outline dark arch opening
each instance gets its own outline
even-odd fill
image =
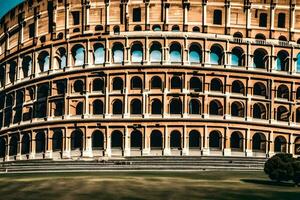
[[[123,108],[122,101],[118,99],[114,101],[113,106],[113,114],[123,114]]]
[[[170,147],[174,149],[181,149],[181,135],[179,131],[172,131],[170,137]]]
[[[95,150],[100,150],[104,149],[104,136],[102,132],[98,130],[97,130],[93,132],[92,135],[92,149]]]
[[[138,99],[133,99],[131,102],[131,111],[130,109],[131,114],[142,114],[142,104],[140,100]]]
[[[136,130],[134,130],[131,134],[131,148],[135,148],[142,149],[142,138],[143,140],[142,133],[140,131]]]
[[[83,148],[83,132],[82,134],[81,130],[76,130],[72,132],[71,137],[71,150],[78,150],[76,149],[82,150]]]
[[[237,150],[242,150],[243,146],[243,137],[241,133],[239,132],[234,132],[231,134],[230,141],[230,148]]]
[[[173,98],[170,103],[170,114],[182,114],[182,103],[180,99],[174,98]]]
[[[150,138],[150,145],[151,149],[153,148],[157,148],[162,149],[163,145],[162,133],[159,131],[157,130],[153,130],[155,131],[152,131]]]
[[[223,141],[221,141],[222,139],[221,134],[217,131],[212,131],[209,135],[209,147],[212,148],[217,149],[221,149],[221,145],[222,147],[221,143]]]
[[[217,100],[212,100],[209,105],[209,114],[212,115],[223,115],[223,107],[221,103]]]
[[[123,82],[122,78],[118,77],[115,77],[113,80],[113,90],[118,90],[122,91],[123,89]]]
[[[100,115],[104,113],[104,109],[103,109],[104,107],[103,102],[100,100],[95,100],[93,103],[93,114],[96,115]]]
[[[274,145],[274,152],[280,152],[285,153],[287,149],[287,143],[286,139],[282,136],[278,136],[275,138]]]
[[[162,89],[162,81],[160,77],[158,76],[154,76],[153,78],[152,76],[151,83],[151,89]]]
[[[154,114],[162,114],[162,104],[160,100],[159,99],[155,99],[152,101],[151,108],[151,113]]]
[[[111,135],[111,148],[119,149],[123,149],[123,134],[119,131],[113,131]]]
[[[62,151],[63,147],[63,134],[61,130],[58,130],[54,131],[54,133],[52,139],[52,147],[53,151]]]
[[[36,139],[35,137],[36,143],[36,153],[45,153],[46,148],[45,145],[45,134],[44,132],[40,132],[36,134]]]
[[[260,133],[256,133],[253,135],[252,142],[252,149],[255,151],[265,151],[266,149],[266,138],[264,134]]]
[[[210,87],[211,91],[217,91],[222,92],[223,90],[223,85],[220,79],[216,78],[215,78],[211,80],[211,84]]]
[[[192,130],[189,134],[189,148],[200,148],[201,146],[201,136],[199,132],[195,130]]]
[[[26,155],[28,155],[30,152],[30,138],[28,134],[27,133],[23,135],[22,140],[22,145],[21,154]]]

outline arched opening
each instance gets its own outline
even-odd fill
[[[177,25],[173,25],[172,27],[172,31],[175,32],[179,32],[180,30],[179,26]]]
[[[131,148],[136,148],[141,150],[142,148],[142,139],[143,141],[142,133],[140,131],[136,130],[134,130],[131,134],[130,140],[131,142]]]
[[[162,104],[160,100],[158,99],[154,99],[151,104],[151,113],[154,114],[162,114]]]
[[[201,114],[201,105],[199,101],[200,100],[195,99],[191,99],[189,103],[189,114],[197,114],[197,115]]]
[[[170,137],[170,147],[174,149],[181,149],[181,133],[178,131],[172,131]]]
[[[278,136],[275,138],[274,145],[274,152],[279,152],[286,153],[287,149],[287,143],[286,139],[282,136]]]
[[[112,82],[113,90],[118,90],[122,91],[123,89],[123,84],[124,86],[122,78],[118,77],[114,77],[116,78],[113,78],[113,84]]]
[[[49,70],[50,63],[49,59],[50,61],[50,57],[48,52],[47,51],[43,51],[39,54],[38,58],[38,62],[39,66],[41,72],[45,72]]]
[[[84,84],[82,80],[76,80],[74,83],[74,92],[82,93],[84,90]]]
[[[244,66],[244,53],[243,49],[239,47],[236,47],[232,49],[231,54],[231,65],[234,66]]]
[[[11,136],[9,146],[9,154],[10,156],[14,156],[17,155],[18,151],[19,143],[18,145],[19,139],[20,138],[16,135],[12,135],[14,136]]]
[[[151,89],[162,89],[162,81],[160,77],[158,76],[153,76],[151,79]]]
[[[221,115],[219,116],[223,115],[223,107],[221,103],[217,100],[212,100],[209,105],[209,114],[212,115]]]
[[[65,48],[61,47],[56,51],[56,58],[55,56],[56,64],[56,65],[58,69],[62,69],[66,67],[67,65],[67,59],[66,52]]]
[[[113,114],[123,114],[123,108],[122,101],[118,99],[114,101],[113,104]]]
[[[113,46],[112,50],[113,56],[113,62],[116,63],[122,63],[124,59],[124,48],[122,43],[115,43]]]
[[[155,31],[161,31],[161,29],[160,25],[153,25],[152,30]]]
[[[136,43],[132,45],[131,48],[131,61],[134,62],[142,62],[143,60],[143,47],[141,43]]]
[[[268,62],[269,57],[267,51],[263,49],[259,48],[254,51],[254,68],[265,69],[267,68]]]
[[[300,120],[300,108],[299,106],[296,110],[296,122],[298,122],[299,124]]]
[[[116,130],[112,132],[111,137],[111,148],[118,149],[123,149],[123,134],[119,131]]]
[[[223,48],[219,45],[215,44],[211,47],[210,52],[210,63],[216,65],[220,65],[224,64],[224,53]]]
[[[98,44],[100,43],[94,45],[94,63],[97,64],[103,64],[105,60],[105,52],[103,44]]]
[[[283,50],[279,51],[277,55],[275,69],[279,71],[289,71],[289,56],[288,52],[287,52]]]
[[[100,115],[104,113],[104,106],[102,101],[100,100],[96,100],[94,101],[93,102],[93,114],[96,115]]]
[[[278,41],[279,39],[279,43],[286,42],[287,40],[287,38],[285,36],[281,35],[280,37],[279,35]]]
[[[289,99],[289,88],[285,85],[281,84],[283,85],[280,85],[277,89],[277,98]]]
[[[92,84],[93,91],[97,91],[104,92],[104,80],[99,78],[98,78],[94,80],[93,81],[93,86]]]
[[[190,80],[190,89],[193,90],[197,92],[201,92],[202,90],[202,84],[201,80],[197,77],[192,77]]]
[[[192,63],[201,63],[202,61],[202,53],[201,48],[199,44],[192,44],[189,49],[189,61]]]
[[[245,93],[245,89],[244,84],[240,81],[236,80],[232,82],[232,93],[236,93],[243,94]]]
[[[142,80],[140,77],[136,76],[135,76],[131,78],[131,89],[140,89],[140,91],[143,87]]]
[[[182,87],[182,81],[180,77],[178,76],[173,76],[171,79],[171,89],[181,89]]]
[[[267,89],[266,91],[266,86],[262,83],[260,82],[258,82],[254,84],[253,90],[253,94],[255,95],[262,96],[266,97],[266,95],[267,93],[266,94]]]
[[[267,115],[266,117],[266,110],[265,106],[261,103],[255,103],[253,107],[253,118],[260,119],[266,119]]]
[[[81,45],[75,45],[72,49],[73,62],[75,66],[79,66],[84,65],[85,61],[85,48]]]
[[[259,33],[255,35],[255,39],[257,40],[261,40],[265,41],[266,39],[265,35],[260,33]],[[263,42],[259,41],[257,41],[261,43]]]
[[[221,149],[222,145],[222,137],[220,133],[221,132],[216,131],[212,131],[209,135],[209,147],[215,149],[219,149],[217,150]]]
[[[115,35],[120,34],[120,27],[118,26],[114,26],[113,29],[113,31]]]
[[[75,114],[78,115],[83,115],[83,102],[78,102],[76,106],[76,110]]]
[[[288,122],[289,120],[290,113],[287,108],[283,106],[279,106],[277,109],[277,120],[279,121],[283,121]]]
[[[96,25],[95,27],[95,31],[103,31],[103,26],[101,25]]]
[[[244,117],[244,105],[240,102],[235,101],[235,103],[234,101],[231,105],[231,115],[235,117]]]
[[[255,133],[252,138],[252,149],[255,151],[260,151],[265,152],[266,150],[266,138],[264,134],[260,133]]]
[[[230,148],[234,150],[242,150],[243,148],[243,137],[241,133],[236,131],[232,133],[230,139]]]
[[[23,77],[27,77],[31,74],[32,64],[32,60],[30,56],[25,56],[27,57],[24,57],[22,61],[22,65]]]
[[[286,20],[286,14],[284,13],[279,13],[278,16],[278,20],[277,24],[278,28],[285,28]]]
[[[36,153],[45,153],[46,148],[45,143],[46,142],[45,139],[45,133],[43,132],[38,132],[36,135],[35,139],[36,143]]]
[[[54,133],[52,137],[52,149],[54,152],[57,151],[62,151],[63,147],[63,134],[61,130],[57,130],[55,131],[54,132]]]
[[[235,32],[233,35],[234,38],[243,38],[243,34],[240,32]]]
[[[194,26],[192,30],[194,32],[200,32],[200,28],[196,26]]]
[[[170,57],[170,62],[180,62],[182,61],[181,52],[181,45],[179,43],[175,42],[171,44],[170,48],[169,59]]]
[[[98,130],[97,130],[93,132],[92,135],[92,149],[95,150],[100,150],[104,149],[104,136],[102,132]]]
[[[294,142],[294,151],[295,155],[300,155],[300,137],[297,137]]]
[[[201,136],[199,132],[195,130],[192,130],[189,134],[189,146],[190,150],[192,148],[196,148],[200,149],[201,147]]]
[[[223,90],[223,85],[221,80],[217,78],[213,78],[211,81],[210,88],[211,91],[215,91],[222,92]]]
[[[16,78],[16,71],[17,63],[15,61],[11,61],[10,63],[9,61],[9,77],[10,83],[14,83]]]
[[[156,42],[154,42],[151,47],[150,50],[150,61],[153,62],[161,62],[162,60],[162,48],[160,43]]]
[[[299,52],[297,56],[296,67],[296,72],[298,72],[299,74],[300,70],[300,54]],[[300,42],[300,39],[299,40]]]
[[[182,114],[182,103],[180,99],[178,98],[173,98],[172,100],[171,98],[170,105],[170,114]]]
[[[83,134],[81,130],[76,130],[72,132],[71,137],[71,150],[82,150],[83,148]]]
[[[151,132],[150,139],[150,148],[153,149],[162,149],[163,145],[162,133],[160,131],[156,130],[155,130]]]
[[[26,133],[25,133],[22,138],[21,144],[22,142],[21,154],[24,155],[28,155],[30,152],[30,138],[28,134]]]
[[[134,25],[134,31],[142,31],[142,27],[140,25],[136,25],[135,27]]]
[[[5,84],[5,70],[3,65],[0,65],[0,87],[3,87]]]
[[[5,158],[6,154],[6,142],[4,138],[2,136],[0,139],[0,158]]]
[[[130,113],[133,114],[142,114],[142,104],[140,100],[138,99],[133,99],[131,102],[131,108]]]

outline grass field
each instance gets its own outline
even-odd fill
[[[201,172],[117,172],[65,173],[31,174],[4,174],[0,175],[0,200],[14,199],[19,200],[25,199],[32,200],[61,200],[76,200],[95,199],[116,200],[120,199],[125,200],[135,200],[146,199],[157,200],[162,199],[166,200],[211,199],[218,199],[259,200],[261,199],[300,200],[300,187],[294,187],[292,183],[281,184],[277,184],[270,181],[263,172],[222,172],[205,171]]]

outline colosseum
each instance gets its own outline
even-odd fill
[[[287,152],[295,156],[300,156],[300,0],[27,0],[14,8],[1,19],[0,28],[0,156],[2,161],[51,158],[52,159],[145,156],[213,156],[268,157],[278,152]]]

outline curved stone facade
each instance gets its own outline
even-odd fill
[[[256,156],[268,157],[277,152],[288,152],[296,156],[300,154],[300,46],[300,20],[300,1],[292,0],[257,1],[227,0],[202,1],[196,0],[28,0],[8,13],[1,21],[0,34],[0,152],[1,160],[45,158],[73,158],[80,157],[170,155],[197,155]]]

